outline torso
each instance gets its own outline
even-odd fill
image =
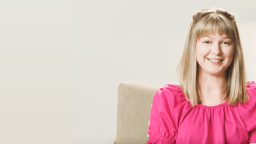
[[[223,103],[212,107],[201,105],[200,104],[192,109],[181,117],[179,124],[178,134],[176,141],[177,144],[207,144],[222,144],[229,143],[244,144],[248,144],[248,140],[249,136],[245,127],[235,107],[231,107],[225,104],[227,103]]]

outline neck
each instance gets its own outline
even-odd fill
[[[205,73],[199,73],[198,76],[199,96],[203,98],[202,101],[203,105],[207,103],[211,105],[223,103],[227,90],[227,85],[228,85],[225,74],[220,75],[216,76],[217,75],[212,75]]]

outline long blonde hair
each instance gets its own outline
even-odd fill
[[[240,40],[239,34],[234,15],[233,15],[222,9],[212,7],[214,8],[203,9],[197,12],[193,15],[193,20],[190,26],[188,34],[186,40],[183,52],[182,57],[176,71],[179,80],[180,86],[184,93],[187,100],[190,101],[192,107],[196,106],[198,103],[202,103],[202,97],[199,96],[199,89],[197,80],[198,76],[198,64],[196,60],[195,49],[196,44],[196,40],[203,35],[211,32],[217,30],[220,35],[225,34],[230,37],[234,43],[234,56],[231,65],[227,68],[226,73],[227,82],[228,82],[226,94],[224,99],[227,100],[229,105],[234,106],[238,103],[236,102],[244,103],[248,101],[249,97],[246,91],[246,74],[245,69],[243,52]]]

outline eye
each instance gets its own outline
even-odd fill
[[[209,44],[211,42],[209,41],[204,41],[204,43]]]
[[[226,41],[225,41],[221,43],[228,45],[230,44],[230,43]]]

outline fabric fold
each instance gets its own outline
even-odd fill
[[[175,141],[171,139],[168,139],[153,135],[150,135],[150,137],[148,141],[147,140],[147,144],[175,144]]]

